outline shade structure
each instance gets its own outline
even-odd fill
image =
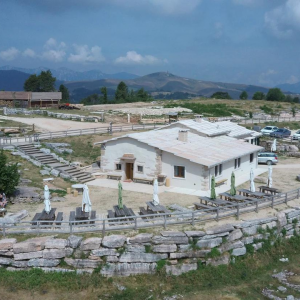
[[[271,152],[276,152],[277,147],[276,149],[277,140],[275,138],[274,140],[271,147]]]
[[[272,186],[272,165],[269,165],[268,168],[268,187],[271,188]]]
[[[254,173],[252,168],[251,167],[250,176],[250,190],[251,192],[255,192],[254,176]]]
[[[123,190],[121,182],[119,180],[118,187],[118,205],[119,209],[123,209],[123,205],[122,192],[122,188]]]
[[[216,199],[215,184],[215,176],[212,176],[211,181],[211,194],[210,198],[212,199]]]
[[[49,189],[47,185],[45,185],[44,188],[44,205],[45,205],[44,209],[47,214],[49,214],[51,210],[50,195]]]
[[[91,208],[92,206],[89,195],[89,190],[87,185],[84,185],[83,191],[82,206],[82,211],[87,212],[91,212]]]
[[[235,180],[235,176],[234,172],[232,172],[231,177],[231,186],[230,193],[232,196],[236,195]]]
[[[156,178],[155,179],[153,185],[153,204],[156,205],[154,206],[159,205],[158,189],[158,182]]]

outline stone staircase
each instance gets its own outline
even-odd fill
[[[74,166],[70,166],[57,160],[57,159],[50,154],[45,153],[38,148],[31,144],[25,144],[17,146],[19,151],[29,156],[43,165],[49,167],[53,170],[53,169],[57,171],[57,175],[61,174],[61,178],[72,178],[81,183],[85,183],[94,180],[90,173],[84,172]]]

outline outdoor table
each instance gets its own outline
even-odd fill
[[[89,212],[86,212],[82,211],[82,207],[77,207],[76,209],[75,220],[88,220],[89,218]]]
[[[219,195],[222,200],[223,198],[223,196],[225,200],[227,200],[231,198],[233,196],[229,193],[225,192],[224,193],[220,193]]]
[[[258,187],[260,192],[264,193],[268,193],[268,191],[271,195],[275,195],[281,192],[279,190],[275,188],[271,188],[267,186],[260,186]]]
[[[45,211],[44,209],[40,216],[38,220],[41,221],[54,221],[55,217],[55,214],[56,208],[52,208],[50,212],[49,213],[48,215]]]
[[[227,201],[220,199],[214,199],[207,197],[200,197],[200,203],[202,204],[214,206],[225,206],[229,204],[228,201]]]
[[[154,205],[152,201],[148,201],[150,202],[146,202],[147,206],[147,209],[149,209],[155,212],[162,213],[170,213],[170,211],[163,206],[161,205]]]
[[[242,190],[238,190],[238,191],[240,195],[243,194],[243,195],[249,197],[247,196],[252,196],[258,198],[269,197],[270,195],[260,192],[251,192],[250,190],[244,189],[240,189]]]

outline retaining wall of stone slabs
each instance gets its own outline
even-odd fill
[[[288,238],[299,232],[300,208],[286,210],[277,214],[277,216],[263,219],[259,219],[209,228],[205,231],[196,230],[192,231],[163,231],[156,235],[149,233],[142,233],[135,236],[113,235],[83,239],[79,236],[71,235],[67,239],[55,238],[54,236],[31,238],[20,243],[14,238],[8,238],[0,240],[0,265],[12,271],[21,270],[28,270],[32,268],[39,268],[47,272],[63,272],[92,273],[96,268],[104,276],[125,276],[143,274],[152,274],[156,272],[159,261],[166,260],[165,269],[167,274],[177,275],[197,269],[199,260],[202,264],[211,264],[215,266],[229,263],[234,257],[246,255],[248,246],[252,245],[252,250],[256,251],[262,247],[265,240],[271,237],[274,239],[283,237]],[[213,248],[218,249],[218,256],[213,258],[209,256]]]

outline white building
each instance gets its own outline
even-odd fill
[[[163,129],[131,134],[105,141],[95,144],[101,144],[101,168],[103,172],[112,175],[120,175],[123,180],[137,178],[152,179],[156,176],[164,176],[170,179],[171,186],[176,187],[204,191],[210,191],[210,186],[211,178],[214,174],[216,178],[217,185],[230,186],[230,179],[232,170],[235,173],[237,185],[248,180],[251,168],[255,171],[257,168],[257,153],[263,148],[229,136],[227,128],[222,134],[219,129],[203,135],[191,128],[178,128],[172,124],[175,127],[169,126]]]

